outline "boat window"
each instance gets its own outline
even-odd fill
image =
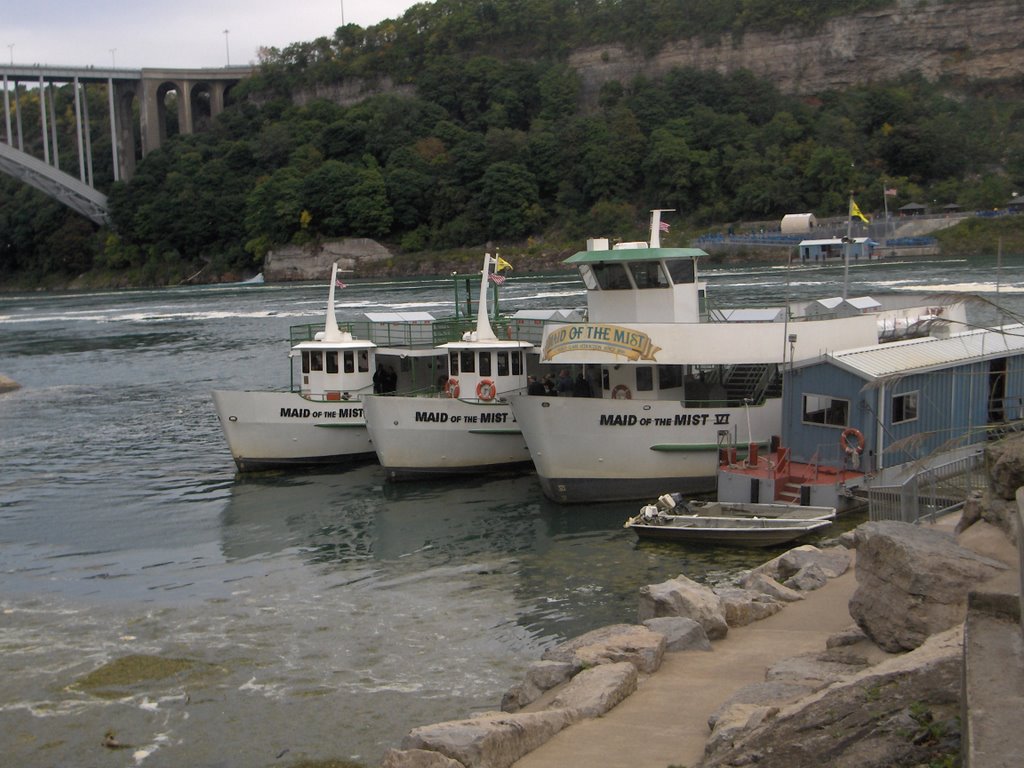
[[[345,351],[344,354],[344,373],[353,373],[355,369],[355,365],[354,354],[352,351]]]
[[[365,350],[359,353],[359,372],[369,372],[369,367],[368,352]]]
[[[471,373],[475,371],[475,367],[474,354],[472,350],[463,350],[460,354],[460,366],[463,373]]]
[[[632,287],[629,281],[626,270],[623,264],[619,263],[600,263],[592,266],[596,280],[602,290],[627,290]]]
[[[306,374],[310,372],[310,367],[309,352],[304,350],[301,354],[302,369],[302,373]]]
[[[338,351],[329,351],[325,353],[326,372],[330,374],[334,374],[338,373]]]
[[[918,392],[914,392],[898,395],[894,395],[892,399],[892,422],[895,424],[912,421],[918,419]]]
[[[609,369],[605,368],[602,368],[602,389],[606,391],[610,389]]]
[[[691,284],[695,282],[695,263],[693,259],[676,259],[667,262],[667,266],[673,283],[677,285],[684,284]]]
[[[634,282],[639,289],[663,288],[669,288],[669,282],[667,277],[661,267],[660,263],[656,261],[651,261],[647,262],[638,262],[630,264],[629,267],[633,277]]]
[[[492,362],[492,354],[488,351],[483,351],[479,353],[479,374],[482,376],[491,376]]]
[[[849,425],[849,401],[828,396],[822,395],[804,394],[803,399],[803,423],[822,424],[830,426],[845,427]]]
[[[681,387],[683,383],[683,368],[679,365],[663,365],[658,367],[659,390],[662,390]]]
[[[497,352],[497,376],[509,376],[509,352]]]
[[[451,376],[457,376],[459,373],[459,354],[456,350],[449,353],[449,372]]]
[[[310,353],[310,370],[316,372],[323,371],[322,352],[318,351],[314,351]]]
[[[587,290],[594,290],[598,288],[598,283],[593,271],[589,265],[579,265],[579,273],[584,283]]]
[[[636,369],[636,387],[637,391],[653,391],[653,368],[650,366],[638,366]]]
[[[524,369],[523,360],[523,355],[521,351],[516,351],[511,354],[511,366],[513,375],[521,375]]]

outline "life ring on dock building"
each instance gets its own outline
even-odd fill
[[[612,389],[611,395],[612,399],[631,399],[632,395],[630,388],[624,384],[619,384]]]
[[[489,379],[481,379],[476,388],[476,393],[478,398],[483,401],[489,401],[495,398],[496,392],[496,388],[494,382]]]
[[[844,430],[841,435],[839,443],[842,450],[849,455],[859,454],[863,452],[865,443],[863,435],[858,429],[851,427]]]
[[[459,382],[457,378],[451,377],[446,382],[444,386],[444,391],[450,398],[458,398],[460,391]]]

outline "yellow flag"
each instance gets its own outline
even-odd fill
[[[863,214],[856,203],[851,198],[850,202],[850,206],[849,217],[855,217],[859,218],[865,223],[869,223],[869,219]]]
[[[495,271],[500,271],[507,268],[507,269],[512,270],[512,265],[508,262],[499,256],[497,256]]]

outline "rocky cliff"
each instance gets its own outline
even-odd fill
[[[863,13],[826,22],[814,33],[796,29],[775,34],[751,32],[736,40],[726,35],[710,46],[702,38],[672,42],[651,58],[616,45],[602,45],[578,51],[570,56],[570,64],[582,78],[585,100],[594,104],[602,84],[611,79],[626,83],[638,76],[656,78],[679,66],[726,73],[744,69],[772,82],[785,93],[810,94],[890,79],[915,71],[932,81],[943,79],[955,86],[983,80],[1016,85],[1024,73],[1024,4],[1016,0],[975,0],[952,3],[945,0],[902,0],[890,9]]]

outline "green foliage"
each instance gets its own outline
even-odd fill
[[[671,39],[699,36],[713,42],[757,29],[811,29],[837,14],[889,6],[893,0],[853,0],[841,5],[794,0],[435,0],[365,30],[350,24],[327,37],[267,52],[258,73],[235,88],[232,103],[199,135],[170,137],[163,148],[139,160],[131,182],[114,184],[109,163],[109,131],[94,130],[98,184],[109,191],[113,227],[99,231],[26,186],[0,176],[0,274],[74,275],[90,269],[125,270],[152,280],[205,267],[207,274],[250,268],[275,246],[348,236],[377,237],[409,251],[479,245],[485,241],[523,240],[534,235],[575,238],[597,232],[641,235],[650,207],[676,208],[678,229],[813,210],[819,217],[843,213],[851,189],[866,212],[882,208],[882,189],[895,185],[901,197],[886,202],[958,202],[967,209],[998,208],[1024,185],[1024,107],[999,91],[950,93],[916,75],[806,99],[787,96],[750,74],[674,69],[660,78],[586,85],[568,63],[567,53],[586,45],[618,43],[652,52]],[[62,167],[74,163],[73,98],[69,89],[56,89]],[[389,82],[402,88],[344,105],[311,95],[361,83],[369,93]],[[39,142],[37,93],[22,93],[26,138]],[[106,116],[104,87],[89,85],[90,114]]]

